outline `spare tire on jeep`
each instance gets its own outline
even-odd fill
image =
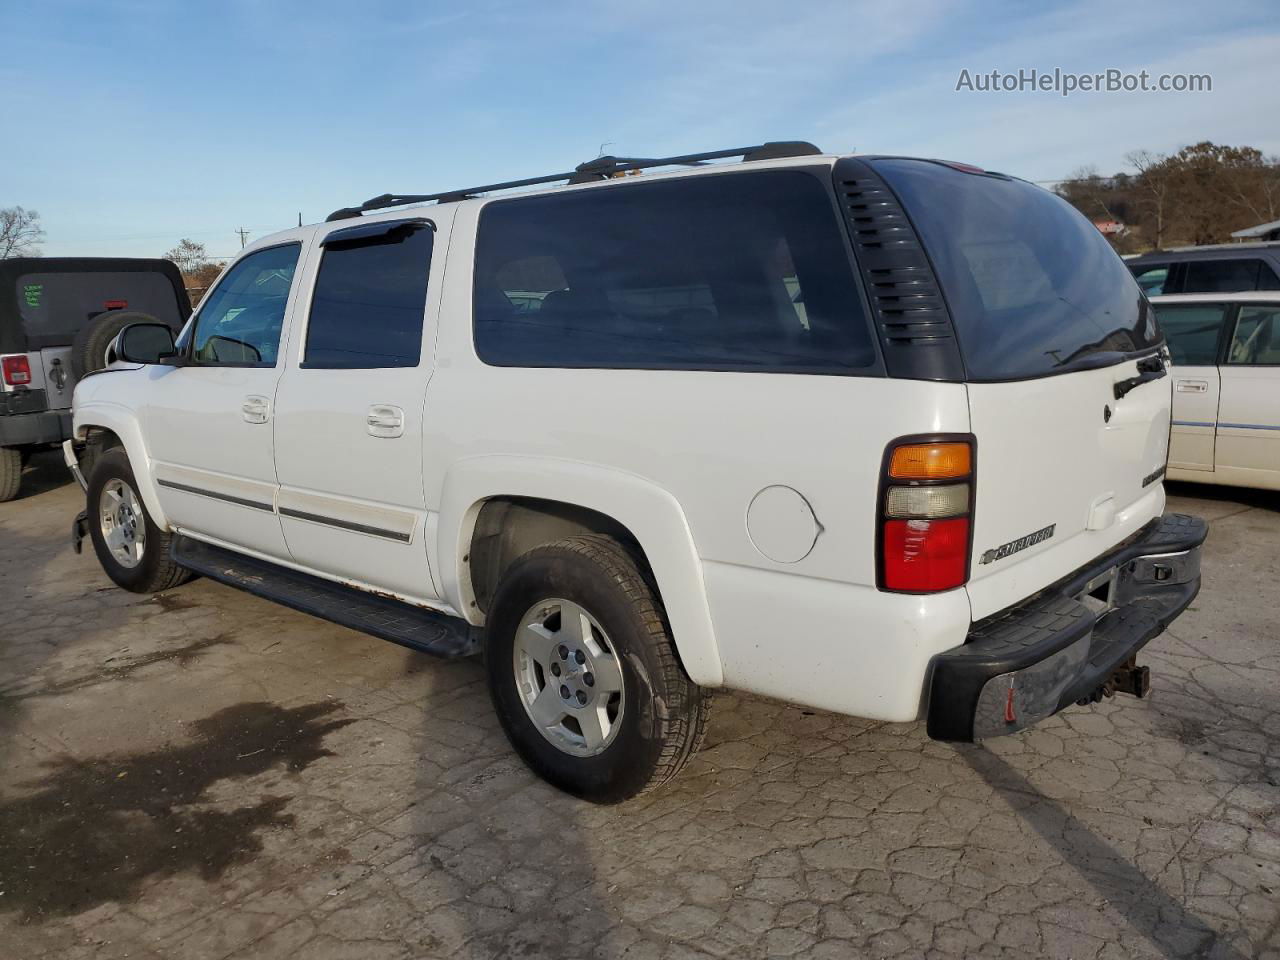
[[[98,315],[82,327],[73,337],[71,359],[73,369],[77,380],[89,372],[101,369],[106,366],[106,349],[125,326],[137,323],[157,323],[162,321],[149,314],[138,311],[113,310]]]

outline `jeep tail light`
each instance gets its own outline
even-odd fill
[[[4,383],[10,386],[25,386],[30,384],[32,379],[30,365],[28,357],[20,354],[3,357],[0,361]]]
[[[949,437],[904,439],[891,444],[885,455],[879,502],[879,588],[888,591],[923,593],[951,590],[964,584],[968,579],[971,548],[971,522],[974,486],[974,445],[971,437]]]

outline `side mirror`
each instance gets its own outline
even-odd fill
[[[119,360],[129,363],[150,364],[160,363],[175,356],[176,350],[173,331],[166,325],[157,323],[138,323],[124,327],[117,337],[114,346],[114,353]]]

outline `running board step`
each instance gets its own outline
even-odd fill
[[[328,621],[437,657],[456,658],[480,653],[480,631],[463,620],[290,569],[179,535],[172,540],[172,557],[179,566],[209,578]]]

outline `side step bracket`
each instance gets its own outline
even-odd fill
[[[182,536],[173,539],[172,556],[177,565],[201,575],[302,612],[431,655],[446,658],[466,657],[480,652],[480,630],[461,619],[297,571]]]

